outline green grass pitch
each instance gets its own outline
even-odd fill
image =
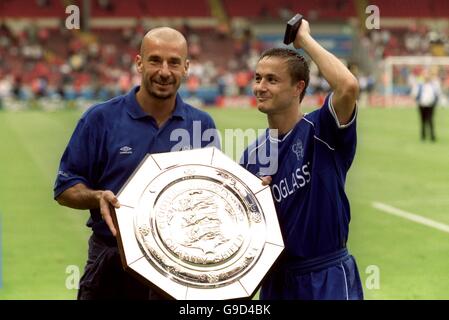
[[[436,129],[438,141],[434,143],[419,141],[418,112],[414,109],[366,109],[360,108],[358,120],[358,148],[356,158],[347,178],[347,188],[352,210],[350,229],[349,247],[358,262],[366,299],[449,299],[449,258],[449,234],[439,230],[380,211],[372,206],[372,202],[377,201],[449,225],[449,109],[438,109],[436,113]],[[1,111],[0,116],[0,217],[1,221],[3,286],[0,290],[0,299],[75,299],[76,290],[66,288],[67,277],[74,274],[66,273],[68,266],[78,266],[82,272],[86,258],[89,230],[84,226],[89,212],[69,209],[58,205],[52,198],[53,185],[60,157],[80,115],[78,111],[41,112],[37,111],[15,112]],[[256,110],[224,109],[208,109],[220,129],[231,128],[265,128],[265,117]],[[379,270],[379,286],[373,285],[372,270]]]

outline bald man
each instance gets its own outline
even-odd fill
[[[177,92],[183,78],[187,73],[189,65],[186,40],[180,32],[170,28],[157,28],[148,32],[142,40],[140,51],[135,60],[137,70],[141,76],[141,85],[134,88],[128,93],[92,107],[81,117],[62,156],[54,188],[54,198],[61,205],[76,209],[91,210],[87,226],[93,230],[89,241],[88,260],[79,286],[78,299],[146,299],[161,298],[157,294],[124,272],[121,266],[116,239],[116,230],[111,218],[111,210],[120,207],[116,194],[124,184],[147,154],[185,150],[196,147],[219,146],[218,135],[213,135],[209,140],[193,141],[193,138],[202,137],[205,131],[210,129],[215,130],[215,123],[208,114],[184,103]],[[201,135],[193,134],[193,127],[198,128],[198,124],[201,129]],[[179,135],[180,130],[188,135],[189,139],[185,139],[186,135]]]

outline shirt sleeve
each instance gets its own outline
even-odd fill
[[[345,164],[345,167],[349,168],[355,154],[357,138],[356,131],[356,121],[358,108],[356,103],[351,120],[346,124],[340,124],[334,108],[332,104],[332,97],[333,93],[330,93],[326,98],[324,103],[318,113],[318,118],[315,122],[315,132],[316,136],[315,138],[328,145],[329,148],[337,153]]]
[[[89,125],[86,118],[81,118],[77,125],[65,150],[61,159],[54,187],[54,199],[67,189],[79,183],[83,183],[90,188],[94,188],[95,171],[95,166],[98,161],[98,148],[99,150],[98,138],[93,126]]]

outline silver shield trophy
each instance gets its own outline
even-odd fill
[[[214,147],[208,148],[148,155],[142,162],[118,194],[118,199],[121,205],[114,217],[118,230],[117,236],[123,267],[128,271],[161,290],[174,299],[202,300],[247,298],[252,296],[263,278],[284,248],[283,241],[272,198],[270,188],[262,185],[260,180]]]

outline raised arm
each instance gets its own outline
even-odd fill
[[[349,122],[354,111],[356,101],[359,91],[358,81],[340,60],[321,46],[317,41],[311,37],[309,23],[303,19],[295,39],[294,43],[295,48],[300,48],[304,49],[315,63],[331,87],[334,93],[332,97],[332,103],[340,124],[343,125]]]
[[[116,230],[111,215],[111,210],[115,210],[112,208],[119,208],[120,205],[118,200],[112,191],[106,190],[93,190],[81,183],[79,183],[67,189],[59,195],[57,196],[56,201],[61,205],[76,209],[100,209],[101,215],[105,221],[113,235],[116,236]]]

